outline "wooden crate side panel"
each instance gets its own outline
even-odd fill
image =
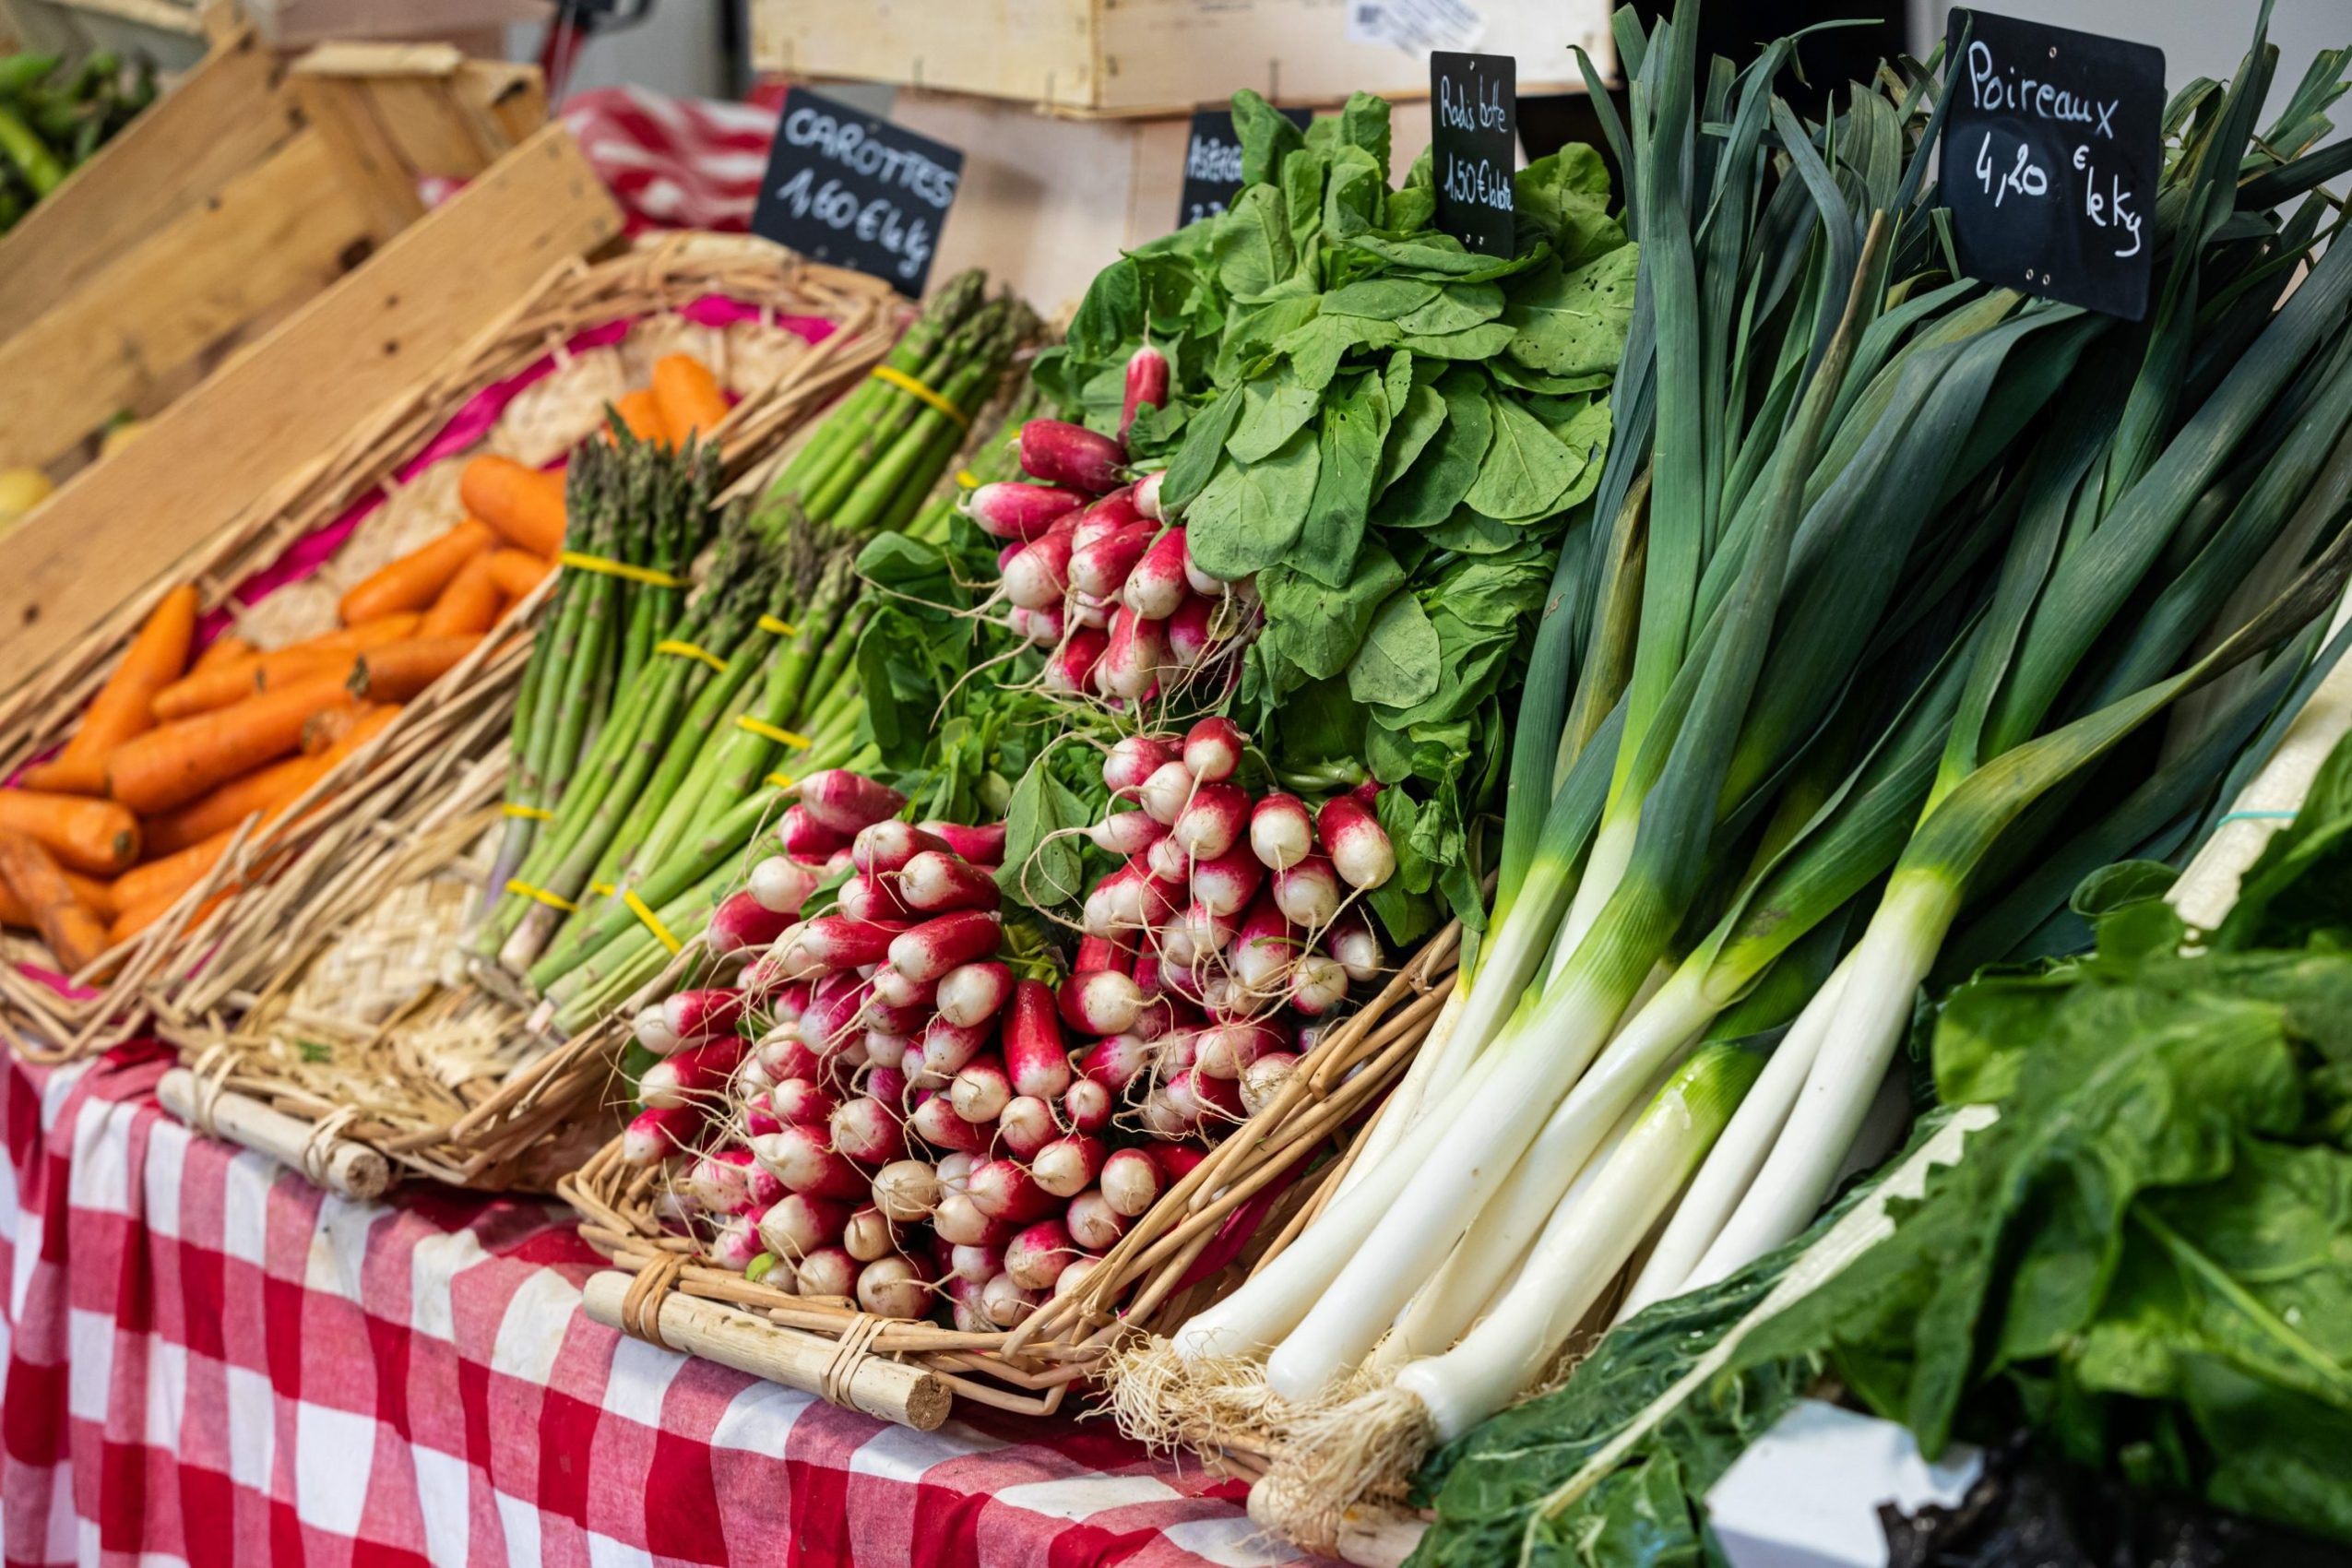
[[[875,0],[859,6],[815,6],[800,0],[753,0],[754,60],[759,68],[797,79],[829,77],[897,83],[935,90],[970,93],[1075,109],[1093,107],[1099,97],[1094,14],[1099,0]]]
[[[34,209],[0,242],[0,339],[12,335],[76,289],[117,251],[204,199],[295,135],[302,124],[292,95],[279,81],[278,64],[249,30],[221,46]]]
[[[621,217],[566,132],[552,125],[517,149],[157,419],[141,439],[79,475],[0,543],[0,678],[15,686],[126,600],[147,596],[177,574],[179,559],[302,465],[315,460],[351,426],[471,339],[558,261],[593,250],[620,232]]]

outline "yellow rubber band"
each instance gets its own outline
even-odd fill
[[[622,896],[624,902],[657,940],[673,956],[682,951],[683,944],[668,931],[652,909],[645,904],[635,889],[624,891]]]
[[[590,893],[600,897],[610,897],[619,890],[616,885],[609,883],[590,882]]]
[[[566,913],[577,912],[576,904],[549,891],[528,885],[517,879],[509,879],[505,885],[506,891],[525,897],[543,905]]]
[[[958,485],[968,490],[980,488],[983,481],[968,469],[958,469],[955,479]]]
[[[784,745],[805,750],[813,745],[813,741],[805,735],[768,724],[746,714],[735,719],[737,727]]]
[[[727,669],[727,661],[707,650],[691,643],[680,640],[665,639],[653,645],[652,652],[695,659],[723,674]]]
[[[560,552],[557,558],[561,565],[588,572],[611,576],[663,588],[678,588],[689,586],[689,579],[628,563],[568,550]]]
[[[552,820],[553,814],[551,810],[515,802],[506,802],[502,807],[502,814],[508,817],[541,821]]]
[[[756,622],[757,628],[780,636],[796,636],[799,631],[792,624],[772,615],[763,613]]]
[[[764,781],[779,790],[789,790],[795,787],[797,780],[789,773],[778,772],[767,775]]]
[[[951,418],[959,427],[969,428],[969,418],[944,397],[910,375],[887,365],[877,365],[871,371],[872,375],[903,390]]]

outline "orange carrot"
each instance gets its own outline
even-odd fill
[[[111,920],[116,912],[112,884],[68,870],[61,870],[65,879],[77,899],[101,920]],[[0,925],[30,929],[36,925],[31,911],[9,894],[5,881],[0,881]]]
[[[236,826],[255,812],[267,812],[297,798],[364,741],[384,729],[399,712],[396,706],[376,705],[361,707],[337,707],[321,714],[307,727],[314,731],[336,730],[332,738],[310,754],[287,759],[234,778],[187,805],[151,817],[144,823],[147,850],[151,857],[168,857]],[[336,724],[325,723],[329,718],[342,720]]]
[[[0,829],[18,832],[36,839],[69,867],[96,874],[110,874],[136,862],[142,847],[137,821],[117,802],[81,796],[19,790],[0,790]]]
[[[671,441],[682,445],[690,438],[706,438],[730,410],[730,404],[710,370],[691,355],[675,352],[658,361],[652,372],[652,386],[661,410],[663,422]]]
[[[157,693],[153,706],[157,719],[168,721],[222,707],[254,695],[312,675],[352,669],[352,654],[415,636],[423,617],[410,611],[378,618],[252,657],[238,664],[195,672]]]
[[[425,611],[471,557],[491,548],[497,536],[486,524],[470,517],[405,556],[386,564],[346,592],[339,605],[340,617],[347,625],[355,625],[399,612]]]
[[[123,909],[113,919],[106,932],[109,946],[120,945],[161,920],[176,902],[180,893],[174,892],[169,896]],[[231,896],[233,889],[222,889],[206,899],[189,917],[184,929],[192,930]]]
[[[102,792],[104,759],[115,747],[151,726],[150,703],[155,693],[181,677],[187,661],[198,605],[197,590],[191,584],[172,588],[149,616],[112,676],[89,706],[76,734],[55,759],[27,770],[22,782],[30,789],[94,794]]]
[[[105,951],[108,944],[106,924],[80,900],[57,862],[44,847],[25,835],[0,831],[0,881],[21,907],[63,968],[69,972],[78,971]]]
[[[564,474],[535,469],[507,457],[485,455],[470,459],[460,476],[460,497],[469,511],[516,545],[542,557],[552,557],[562,548],[565,530]]]
[[[628,393],[613,402],[612,407],[630,433],[639,440],[664,445],[675,445],[670,435],[658,397],[650,386]],[[612,440],[609,424],[604,431],[604,439]]]
[[[553,567],[547,559],[520,549],[500,549],[490,556],[493,578],[502,593],[508,600],[518,600],[531,592]]]
[[[196,673],[253,656],[257,652],[254,645],[233,633],[220,636],[202,651],[189,666],[189,673]]]
[[[503,597],[495,580],[493,564],[495,552],[484,552],[469,560],[424,615],[414,635],[421,639],[484,633],[496,622]]]
[[[397,708],[397,705],[363,704],[358,707],[337,706],[321,711],[305,723],[300,749],[304,756],[314,756],[339,744],[363,722],[370,722],[378,713]]]
[[[466,657],[482,639],[480,634],[411,639],[377,648],[360,656],[361,668],[352,678],[352,688],[379,702],[402,703],[414,696]]]
[[[358,701],[344,680],[332,673],[306,677],[224,708],[169,723],[125,743],[107,761],[109,786],[116,801],[149,815],[189,802],[220,784],[298,750],[304,723],[324,709]]]

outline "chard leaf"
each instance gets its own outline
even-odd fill
[[[1045,909],[1075,903],[1085,889],[1085,871],[1078,836],[1063,831],[1086,826],[1089,817],[1083,802],[1051,772],[1051,756],[1039,756],[1016,784],[1007,808],[1004,860],[995,877],[1004,894],[1032,908]]]

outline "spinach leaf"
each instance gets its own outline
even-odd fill
[[[1194,561],[1207,574],[1230,581],[1281,562],[1300,534],[1316,485],[1320,449],[1313,430],[1301,429],[1262,460],[1251,463],[1229,457],[1184,510],[1187,543]]]
[[[1207,484],[1222,457],[1226,441],[1242,408],[1243,398],[1233,393],[1213,400],[1205,413],[1190,421],[1185,440],[1163,478],[1160,495],[1163,507],[1173,513],[1186,507]]]
[[[1459,368],[1443,376],[1437,388],[1447,413],[1439,436],[1381,497],[1374,520],[1388,528],[1422,528],[1443,521],[1460,505],[1477,481],[1492,435],[1492,418],[1482,374]]]
[[[1300,384],[1294,372],[1286,363],[1272,375],[1253,380],[1240,389],[1243,406],[1225,448],[1233,457],[1244,462],[1262,462],[1315,417],[1323,403],[1319,390]]]
[[[1328,586],[1343,586],[1353,570],[1364,533],[1388,423],[1386,391],[1380,377],[1368,373],[1351,378],[1350,387],[1324,410],[1319,432],[1320,463],[1307,517],[1289,562]]]
[[[1376,614],[1348,670],[1348,693],[1356,702],[1395,708],[1411,707],[1434,693],[1440,682],[1440,644],[1438,635],[1417,595],[1408,589],[1391,595]]]
[[[1623,245],[1571,272],[1550,265],[1527,284],[1515,290],[1503,318],[1515,329],[1506,344],[1510,356],[1528,368],[1552,375],[1577,376],[1612,370],[1621,355],[1631,323],[1637,263],[1636,248]]]
[[[1405,573],[1391,554],[1375,543],[1362,549],[1355,571],[1340,587],[1326,586],[1289,566],[1275,567],[1261,575],[1259,588],[1268,620],[1264,638],[1310,678],[1326,679],[1339,675],[1348,667],[1379,608],[1405,581]]]
[[[1462,499],[1477,512],[1503,520],[1534,519],[1552,515],[1586,465],[1581,455],[1573,453],[1518,400],[1490,395],[1487,400],[1492,422],[1491,440],[1476,481]]]

